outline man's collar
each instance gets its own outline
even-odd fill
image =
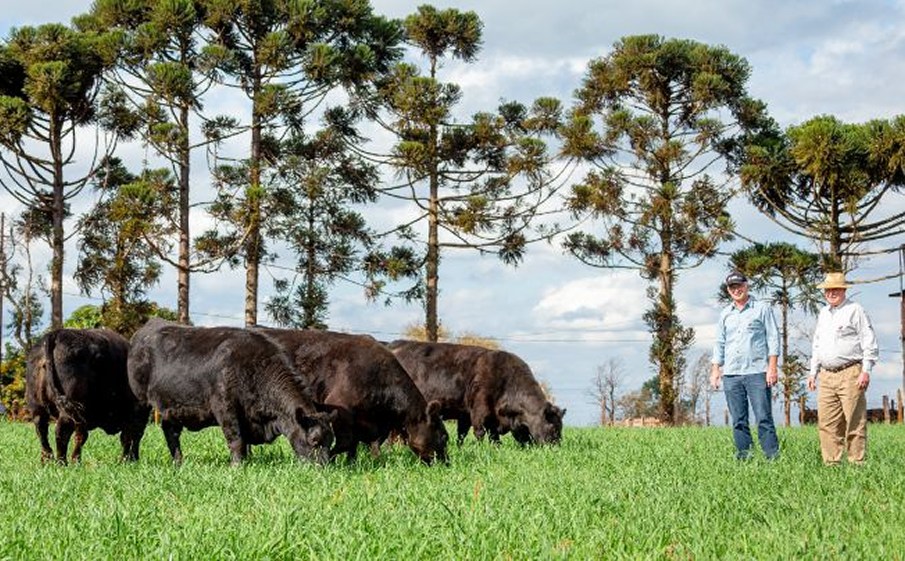
[[[749,306],[753,303],[754,299],[750,294],[745,302],[739,307],[734,300],[730,302],[730,306],[734,309],[738,310],[742,310]]]
[[[844,307],[848,304],[850,303],[850,302],[849,298],[845,298],[842,302],[840,302],[838,306],[833,306],[828,303],[827,305],[828,307],[831,311],[840,309]]]

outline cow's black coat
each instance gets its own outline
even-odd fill
[[[326,462],[333,437],[329,416],[317,411],[312,399],[297,382],[283,352],[268,338],[251,330],[223,327],[200,328],[183,326],[153,318],[133,336],[128,368],[131,387],[140,400],[156,408],[160,412],[161,424],[171,455],[177,464],[183,459],[179,439],[182,429],[196,430],[215,425],[220,425],[228,444],[233,464],[241,462],[247,454],[249,445],[271,442],[279,435],[284,435],[300,458]]]
[[[487,432],[491,440],[499,441],[500,435],[510,432],[519,443],[557,443],[561,438],[564,410],[550,402],[526,363],[510,352],[468,345],[397,340],[388,345],[412,378],[426,399],[439,401],[443,418],[456,420],[458,425],[458,439],[461,444],[471,427],[479,439]]]
[[[42,461],[52,458],[53,454],[48,439],[48,426],[51,419],[56,419],[56,460],[65,464],[70,437],[75,433],[72,461],[78,461],[89,430],[100,428],[109,434],[120,433],[123,459],[137,460],[139,452],[139,443],[148,419],[148,410],[141,407],[128,384],[127,371],[128,341],[117,333],[106,329],[58,329],[45,334],[28,353],[26,369],[26,400],[40,440]]]
[[[439,404],[427,402],[393,354],[371,336],[312,330],[285,330],[267,329],[261,331],[280,345],[288,354],[297,374],[313,394],[316,401],[337,411],[334,427],[336,442],[332,455],[343,453],[353,459],[359,443],[380,443],[392,432],[398,432],[413,451],[428,464],[435,458],[446,462],[447,432],[439,416]]]

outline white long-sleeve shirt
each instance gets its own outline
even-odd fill
[[[837,368],[850,362],[861,361],[862,371],[870,373],[879,356],[879,350],[876,337],[869,318],[861,305],[846,298],[837,308],[826,305],[819,313],[813,338],[810,375],[816,377],[820,367],[829,368]]]

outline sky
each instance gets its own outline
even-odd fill
[[[529,102],[538,96],[554,96],[569,103],[591,60],[605,56],[622,36],[650,33],[725,46],[751,63],[748,93],[766,102],[770,113],[782,127],[799,124],[817,115],[830,114],[848,123],[905,114],[905,2],[888,0],[718,0],[674,1],[546,0],[433,2],[434,7],[476,12],[483,23],[483,47],[476,62],[467,66],[449,64],[445,78],[463,87],[462,116],[493,108],[502,99]],[[537,377],[550,386],[558,404],[567,409],[565,424],[580,427],[596,423],[600,412],[590,393],[598,367],[615,358],[623,368],[622,392],[635,390],[656,373],[647,358],[650,336],[640,318],[648,306],[644,281],[633,271],[592,269],[565,255],[557,244],[532,246],[518,268],[503,266],[496,258],[463,251],[445,253],[441,264],[439,313],[443,327],[453,334],[472,333],[498,340],[504,348],[526,359]],[[903,381],[899,301],[888,296],[900,290],[899,278],[855,286],[848,294],[865,306],[877,332],[882,355],[868,393],[869,407],[877,407],[883,394],[893,397]],[[721,247],[722,255],[679,276],[677,287],[680,320],[696,330],[695,344],[688,355],[689,363],[711,350],[720,307],[715,294],[727,271],[727,254],[746,245],[740,240]],[[382,340],[397,339],[408,325],[424,321],[420,305],[385,305],[366,302],[358,285],[340,285],[333,291],[328,323],[333,330],[371,333]],[[223,271],[215,275],[195,275],[192,280],[192,317],[196,324],[242,324],[243,273]],[[63,21],[91,7],[89,1],[44,0],[40,2],[6,2],[0,14],[0,35],[6,38],[11,27]],[[731,206],[740,234],[758,241],[788,241],[814,251],[805,239],[793,237],[740,199]],[[892,254],[865,260],[848,277],[857,280],[875,279],[900,272],[899,256]],[[374,11],[394,18],[412,13],[422,2],[373,0]],[[168,270],[150,297],[175,309],[175,275]],[[66,313],[93,300],[82,297],[69,277],[64,298]],[[713,422],[723,423],[724,402],[718,393],[712,397]],[[0,210],[17,212],[17,204],[4,192],[0,194]],[[75,251],[69,250],[64,271],[70,277],[75,265]],[[870,248],[883,249],[905,242],[903,235]],[[266,286],[268,277],[284,274],[272,267],[261,276]],[[124,146],[124,152],[140,159],[142,150]],[[895,208],[905,208],[900,194],[889,202]],[[807,334],[813,321],[802,318],[801,329]],[[192,220],[195,233],[204,223],[200,217]],[[281,256],[277,264],[292,265],[289,256]]]

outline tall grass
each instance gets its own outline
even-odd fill
[[[867,466],[822,467],[814,427],[780,429],[782,457],[776,462],[735,460],[728,428],[632,429],[566,428],[561,447],[521,449],[508,436],[499,448],[469,439],[463,447],[451,446],[451,466],[423,467],[405,447],[394,447],[375,460],[363,452],[357,461],[319,468],[296,461],[285,440],[255,449],[245,466],[230,468],[224,439],[217,429],[183,434],[184,466],[172,467],[159,428],[148,427],[138,464],[119,464],[118,439],[94,431],[85,448],[81,466],[40,465],[38,442],[30,425],[0,422],[0,559],[750,559],[902,559],[905,555],[905,427],[871,426]]]

